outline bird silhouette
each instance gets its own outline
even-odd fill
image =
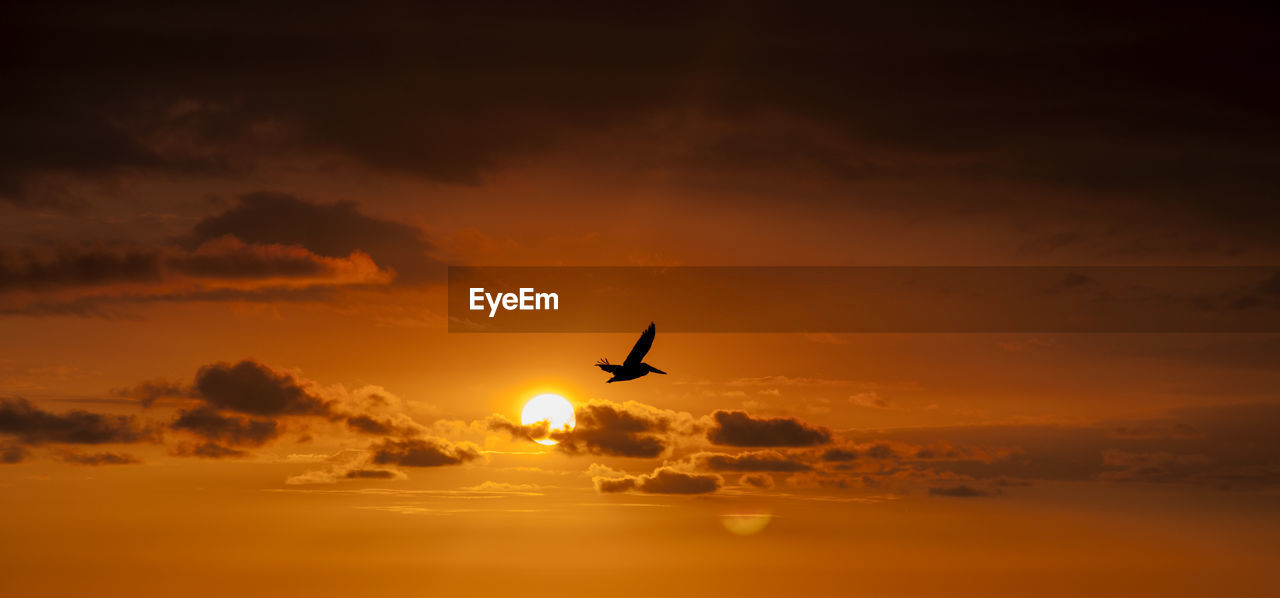
[[[651,322],[647,329],[641,335],[622,364],[612,364],[606,359],[601,359],[595,365],[604,371],[614,375],[606,383],[631,380],[644,376],[651,372],[665,375],[665,372],[642,361],[652,346],[656,332],[656,326]]]

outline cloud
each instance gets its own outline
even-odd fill
[[[163,279],[163,256],[158,250],[138,249],[117,249],[96,247],[82,248],[67,247],[51,255],[41,255],[33,250],[0,252],[0,291],[68,286],[83,286],[100,285],[118,282],[151,282]]]
[[[243,360],[234,364],[220,362],[199,367],[191,387],[165,383],[146,383],[124,391],[146,397],[157,392],[177,392],[201,402],[198,406],[178,410],[169,427],[173,430],[193,435],[205,442],[177,449],[176,455],[209,458],[241,456],[243,447],[259,447],[279,437],[284,429],[284,418],[305,416],[333,418],[333,401],[319,396],[314,383],[300,378],[291,373],[279,371],[252,360]]]
[[[557,441],[556,449],[567,454],[584,454],[642,458],[653,458],[662,455],[681,438],[696,433],[697,425],[692,416],[686,413],[664,410],[632,401],[620,404],[595,399],[575,409],[575,427],[571,430],[551,430],[544,435],[545,425],[519,426],[496,413],[487,420],[489,429],[506,432],[518,439],[530,440],[547,437]]]
[[[138,464],[142,462],[132,455],[107,452],[89,453],[76,453],[73,452],[62,455],[61,460],[64,462],[79,465],[97,466],[106,465],[121,465]]]
[[[886,444],[882,443],[876,443],[865,449],[864,454],[867,458],[880,460],[893,459],[897,458],[899,455],[893,448]]]
[[[348,416],[345,421],[349,429],[365,434],[376,435],[392,435],[406,437],[418,436],[427,432],[427,428],[415,422],[403,412],[383,417],[361,414]]]
[[[151,439],[151,434],[131,416],[107,415],[80,410],[72,410],[58,415],[38,408],[24,398],[0,399],[0,434],[16,437],[19,442],[29,445],[38,445],[46,443],[81,444],[136,443]]]
[[[513,439],[534,441],[547,438],[549,431],[549,421],[543,421],[528,425],[517,424],[500,414],[494,414],[485,420],[487,429],[493,431],[509,433]]]
[[[1215,469],[1215,460],[1207,455],[1199,454],[1181,454],[1164,451],[1133,452],[1113,449],[1106,449],[1102,455],[1102,464],[1106,470],[1099,474],[1099,479],[1118,481],[1173,482],[1193,479],[1198,475],[1210,473]]]
[[[176,383],[161,379],[156,379],[149,381],[145,381],[130,387],[112,389],[111,394],[118,397],[137,399],[143,407],[149,407],[161,398],[181,398],[193,396],[194,390]]]
[[[772,476],[766,473],[749,473],[742,475],[739,479],[740,485],[761,489],[773,489],[775,486],[775,482]]]
[[[690,457],[690,461],[701,470],[719,472],[789,472],[810,471],[811,467],[794,456],[766,450],[733,454],[713,453],[704,452],[695,454]]]
[[[390,275],[380,270],[367,254],[357,251],[341,256],[324,257],[297,246],[248,244],[232,236],[209,240],[189,251],[172,248],[93,245],[87,246],[69,246],[43,251],[32,248],[0,251],[0,292],[16,290],[39,290],[133,284],[192,281],[206,285],[235,286],[244,288],[247,281],[258,281],[258,286],[269,284],[286,284],[293,281],[309,284],[378,284],[390,281]]]
[[[340,256],[321,256],[301,247],[272,244],[248,244],[231,236],[209,240],[193,248],[92,245],[65,245],[53,248],[23,248],[11,251],[0,248],[0,306],[4,313],[39,315],[45,312],[96,315],[103,305],[114,302],[215,300],[225,298],[267,296],[288,292],[297,293],[315,288],[351,285],[381,285],[390,282],[393,274],[380,268],[366,253],[356,251]]]
[[[353,469],[343,473],[343,478],[348,479],[376,479],[380,480],[397,479],[401,479],[405,477],[403,473],[394,470],[382,469]]]
[[[893,407],[890,401],[874,391],[866,391],[849,396],[849,403],[862,407],[877,409],[889,409]]]
[[[628,476],[619,478],[601,477],[596,477],[592,478],[593,483],[597,491],[601,493],[620,493],[636,489],[637,478]]]
[[[572,454],[580,453],[629,457],[653,458],[663,454],[668,444],[666,438],[672,427],[673,419],[661,411],[632,401],[622,405],[594,400],[576,409],[576,426],[570,431],[554,430],[550,432],[550,437],[558,442],[557,449]]]
[[[823,452],[821,456],[821,460],[827,462],[844,462],[856,460],[858,456],[857,451],[839,448],[830,448]]]
[[[7,464],[15,464],[23,461],[29,454],[25,448],[19,445],[13,444],[0,445],[0,463]]]
[[[523,494],[536,493],[544,487],[534,484],[515,484],[504,482],[486,481],[481,484],[460,488],[465,491],[478,492],[507,493]]]
[[[249,455],[245,451],[223,446],[213,442],[205,442],[201,443],[181,443],[176,446],[172,452],[175,456],[192,457],[207,459],[240,458]]]
[[[928,492],[930,496],[951,497],[959,497],[963,498],[970,497],[983,497],[990,496],[991,493],[983,490],[977,489],[967,485],[960,485],[951,487],[936,487],[930,488]]]
[[[247,244],[231,235],[206,241],[191,252],[169,257],[165,266],[171,271],[197,278],[234,281],[248,279],[298,279],[337,283],[385,283],[390,281],[390,274],[381,271],[365,252],[354,250],[345,255],[320,256],[303,247],[277,244]]]
[[[423,438],[425,439],[387,440],[376,443],[370,447],[373,452],[372,462],[381,465],[398,465],[412,467],[432,467],[462,464],[482,457],[477,446],[471,443],[465,442],[455,444],[439,438]]]
[[[871,477],[872,483],[868,484],[868,476],[856,476],[835,472],[802,472],[789,476],[786,480],[787,485],[796,488],[820,488],[840,490],[857,489],[869,485],[879,485]]]
[[[339,482],[357,480],[399,480],[407,477],[404,473],[397,470],[370,466],[371,452],[364,450],[346,449],[331,455],[312,455],[306,460],[327,462],[328,466],[323,469],[309,471],[286,478],[285,483],[290,485],[335,484]]]
[[[1204,485],[1225,490],[1254,490],[1280,487],[1280,450],[1270,440],[1274,433],[1270,424],[1280,416],[1280,404],[1247,404],[1197,406],[1172,409],[1162,416],[1145,419],[1108,420],[1078,425],[1023,424],[910,428],[881,431],[856,443],[858,459],[851,461],[823,461],[819,477],[847,481],[847,485],[928,483],[963,480],[985,483],[1019,484],[1037,480]]]
[[[723,486],[723,480],[720,475],[684,472],[668,466],[661,466],[651,473],[638,476],[622,475],[597,475],[592,478],[593,483],[599,493],[617,493],[631,491],[654,494],[701,494],[714,492]]]
[[[810,426],[794,418],[754,418],[744,412],[718,410],[711,415],[715,423],[707,432],[708,441],[718,445],[745,447],[798,447],[820,445],[830,441],[830,433],[826,428]]]
[[[252,360],[244,360],[234,364],[222,362],[201,367],[196,375],[194,387],[200,397],[213,407],[254,415],[327,415],[331,413],[332,403],[304,387],[304,383],[291,374],[277,371],[265,365]]]
[[[399,282],[418,283],[443,280],[443,265],[431,257],[432,246],[426,241],[422,230],[412,225],[371,217],[361,213],[354,202],[312,203],[288,194],[262,191],[241,196],[235,206],[221,214],[204,219],[195,225],[189,242],[198,245],[228,236],[252,243],[301,247],[320,256],[336,258],[358,254],[371,256],[374,263],[393,269]]]
[[[341,386],[326,387],[292,372],[281,370],[251,359],[234,362],[217,362],[199,367],[190,385],[157,380],[114,391],[117,396],[137,397],[141,403],[171,396],[197,404],[178,410],[169,425],[169,429],[198,438],[202,443],[181,445],[174,451],[175,455],[214,458],[243,455],[242,448],[263,446],[289,431],[305,433],[317,426],[344,424],[347,429],[362,434],[411,438],[425,435],[429,431],[404,412],[412,406],[378,386],[366,386],[349,391]]]
[[[909,185],[934,214],[960,206],[1005,207],[1017,193],[1056,198],[1071,192],[1068,208],[1083,202],[1111,217],[1192,221],[1206,213],[1249,242],[1275,247],[1265,224],[1276,221],[1274,159],[1266,144],[1277,128],[1267,116],[1275,95],[1266,80],[1267,52],[1240,52],[1238,40],[1262,44],[1269,36],[1266,8],[1212,7],[1197,11],[1115,14],[1103,22],[1082,7],[990,13],[930,5],[928,20],[906,7],[882,6],[870,20],[860,8],[842,5],[812,10],[802,22],[773,8],[703,12],[676,23],[635,21],[626,11],[592,10],[581,27],[560,28],[552,40],[538,27],[542,14],[457,7],[444,16],[428,7],[403,6],[358,18],[314,10],[302,27],[243,27],[261,15],[236,4],[202,12],[199,25],[135,17],[123,31],[107,6],[54,3],[30,8],[0,24],[14,59],[9,85],[26,92],[0,109],[0,199],[25,208],[84,205],[56,184],[60,176],[108,183],[121,176],[240,178],[274,163],[317,170],[350,164],[428,181],[474,185],[491,173],[547,153],[580,162],[603,154],[625,163],[725,179],[763,175],[869,186]],[[901,41],[905,30],[928,42],[928,52],[883,52]],[[592,47],[593,61],[566,62],[584,47]],[[1122,45],[1107,36],[1112,28],[1131,32]],[[1116,78],[1117,65],[1146,65]],[[1033,207],[1042,215],[1058,207],[1041,201]],[[696,73],[699,93],[687,94],[691,73]],[[1230,69],[1187,69],[1197,61]],[[1069,30],[1073,45],[1051,41]],[[707,35],[728,28],[743,35]],[[196,76],[155,76],[182,71]]]
[[[651,474],[639,477],[637,483],[637,489],[642,492],[660,494],[698,494],[714,492],[724,484],[720,476],[713,474],[700,474],[683,472],[667,467],[660,467]]]
[[[260,446],[277,437],[280,432],[278,422],[268,419],[256,419],[235,415],[224,415],[208,405],[193,409],[180,410],[171,424],[172,429],[191,433],[204,439],[234,446]]]

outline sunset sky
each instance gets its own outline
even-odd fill
[[[1280,266],[1280,122],[1274,9],[1216,4],[1199,8],[863,3],[836,9],[744,3],[612,6],[607,3],[310,6],[264,3],[204,7],[50,2],[0,8],[0,453],[0,594],[147,596],[661,595],[1056,596],[1263,596],[1280,594],[1280,334],[696,333],[672,331],[654,313],[627,313],[633,333],[450,333],[447,266]],[[668,373],[608,385],[595,360],[621,361],[651,319],[659,332],[646,360]],[[576,427],[550,432],[521,424],[525,402],[548,392],[574,404]],[[1280,276],[1235,308],[1280,311]]]

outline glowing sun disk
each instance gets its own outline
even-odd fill
[[[558,394],[543,394],[531,398],[525,405],[521,414],[521,425],[535,424],[544,421],[549,422],[549,430],[556,431],[573,429],[575,422],[574,407],[568,400]],[[538,444],[553,445],[558,442],[550,438],[535,439]]]

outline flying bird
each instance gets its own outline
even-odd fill
[[[632,380],[646,375],[651,372],[665,375],[665,372],[642,361],[652,346],[656,332],[656,326],[651,322],[649,326],[642,334],[622,364],[612,364],[606,359],[602,359],[594,365],[605,371],[614,375],[607,382]]]

